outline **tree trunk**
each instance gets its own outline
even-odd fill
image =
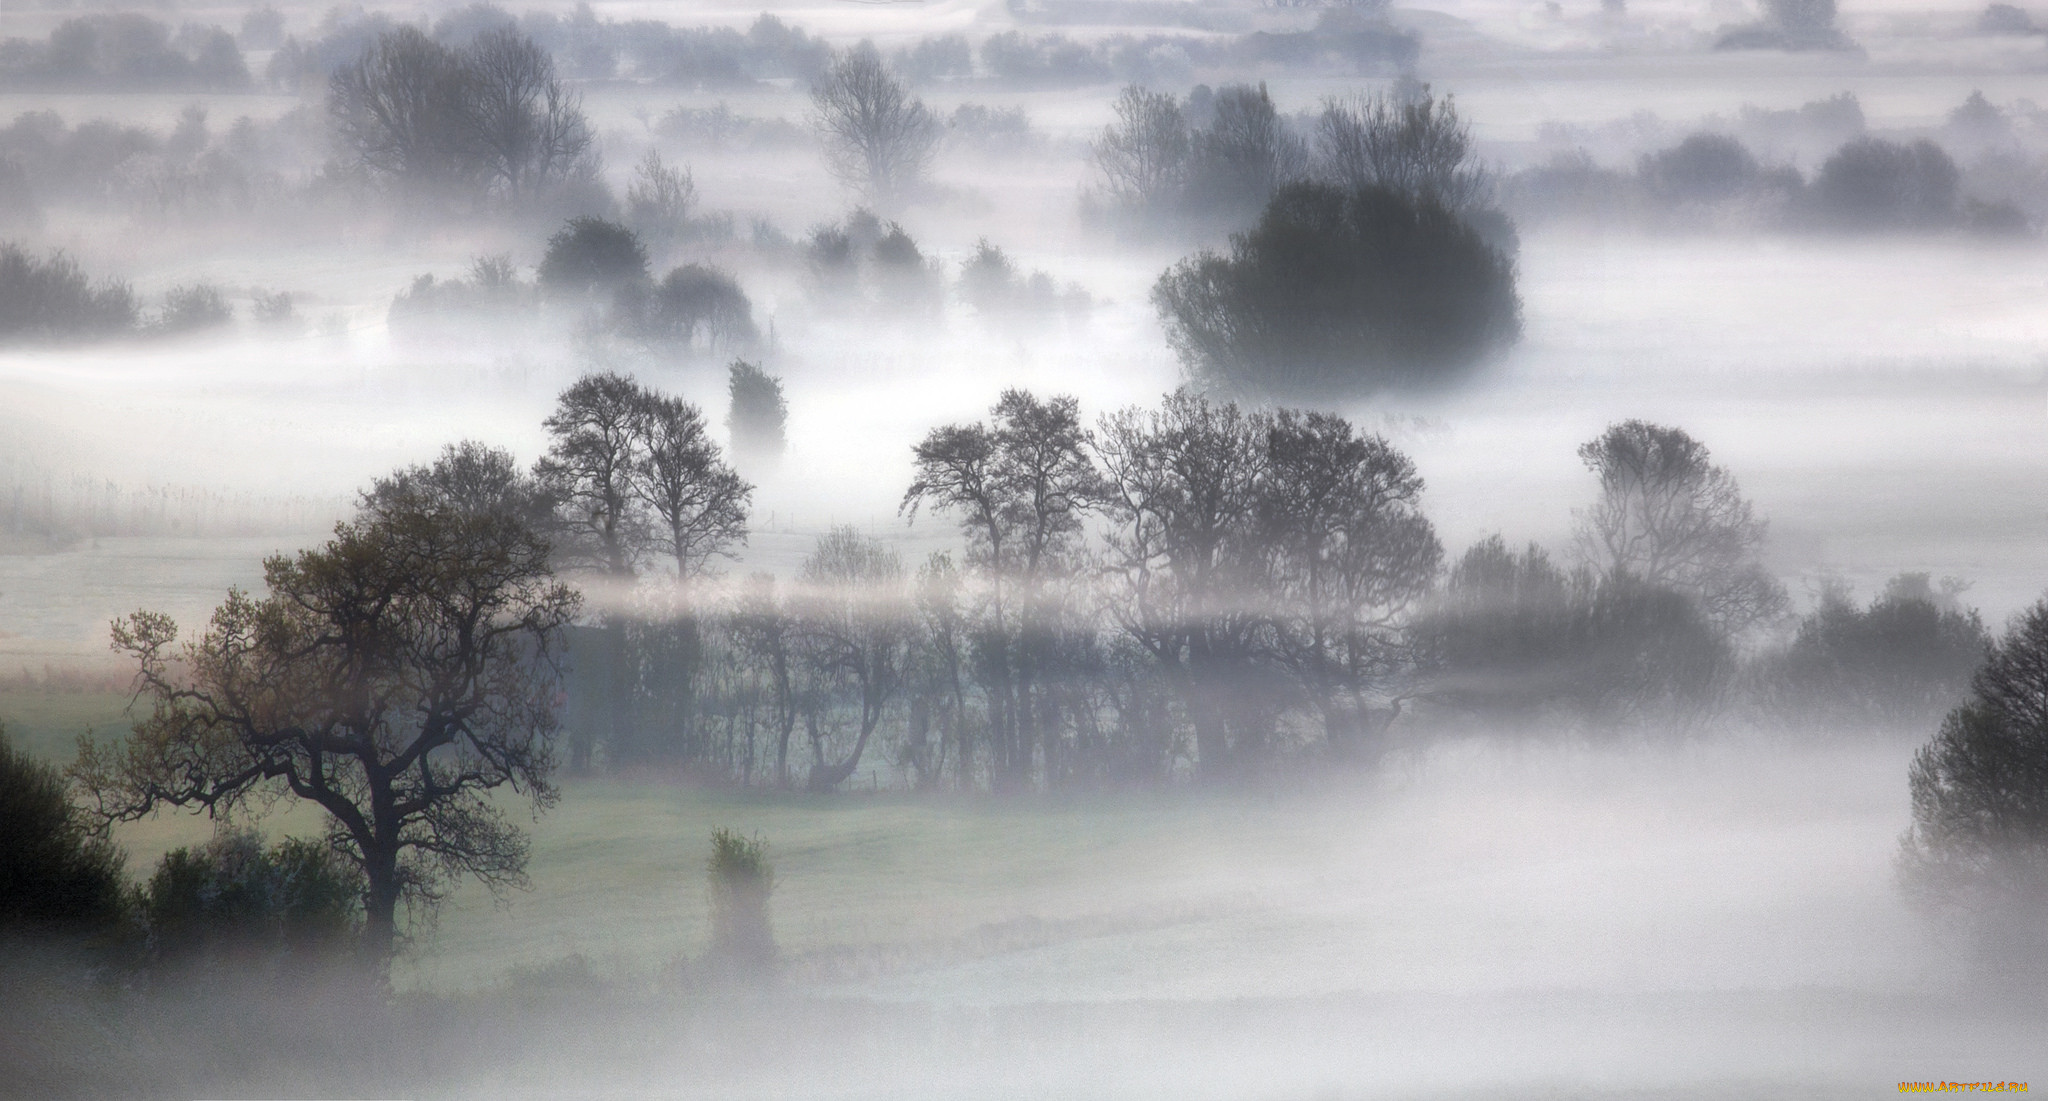
[[[396,907],[399,900],[399,885],[395,852],[374,851],[365,854],[365,870],[368,886],[365,896],[365,921],[363,935],[363,946],[366,956],[380,967],[389,961],[394,952],[396,941]]]
[[[1213,658],[1207,641],[1198,637],[1191,648],[1188,670],[1187,698],[1196,736],[1198,779],[1212,781],[1221,778],[1228,770],[1229,754],[1221,694],[1228,690],[1219,684],[1219,663]]]

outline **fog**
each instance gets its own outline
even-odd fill
[[[532,842],[522,890],[455,878],[373,989],[250,954],[193,965],[109,963],[60,938],[0,940],[0,993],[27,1010],[0,1028],[0,1093],[88,1095],[1323,1098],[1864,1096],[1915,1081],[2030,1081],[2043,1064],[2040,929],[1914,903],[1899,854],[1914,817],[1907,768],[1968,684],[1952,676],[1912,713],[1824,711],[1786,656],[1832,593],[1861,608],[1906,574],[1993,639],[2043,595],[2048,553],[2048,113],[2036,102],[2048,36],[1999,32],[1977,3],[1855,0],[1827,19],[1740,1],[1030,2],[504,4],[577,98],[590,147],[532,193],[405,179],[349,146],[328,80],[383,31],[414,25],[459,52],[492,17],[457,5],[267,6],[161,3],[157,67],[62,69],[53,31],[108,11],[53,2],[0,12],[0,144],[0,240],[133,290],[118,332],[54,331],[0,301],[0,579],[0,717],[14,745],[63,766],[81,734],[108,744],[150,713],[107,626],[140,608],[168,612],[192,638],[233,587],[262,595],[266,557],[319,548],[377,481],[474,439],[534,468],[569,386],[605,370],[690,403],[751,491],[743,538],[696,579],[651,552],[639,588],[562,565],[586,596],[569,645],[558,806],[489,797]],[[1045,613],[1083,651],[1036,759],[1025,719],[913,675],[813,681],[807,736],[784,673],[782,742],[817,792],[754,741],[766,676],[741,636],[749,576],[774,575],[793,617],[834,595],[823,536],[850,525],[909,609],[936,552],[981,584],[972,518],[912,489],[936,429],[989,422],[1005,390],[1072,396],[1095,448],[1120,410],[1152,410],[1189,382],[1257,414],[1291,405],[1335,413],[1411,460],[1435,553],[1369,629],[1392,643],[1346,712],[1371,752],[1341,752],[1339,717],[1282,644],[1201,686],[1141,671],[1148,607],[1113,505],[1077,520]],[[1443,381],[1275,396],[1176,354],[1161,273],[1252,228],[1266,199],[1124,206],[1095,156],[1126,84],[1175,96],[1195,131],[1209,90],[1250,83],[1309,153],[1330,96],[1453,97],[1489,194],[1460,215],[1512,261],[1520,338]],[[1764,523],[1753,561],[1788,598],[1780,612],[1718,629],[1711,687],[1516,694],[1515,670],[1474,666],[1501,694],[1467,707],[1428,634],[1457,608],[1460,556],[1489,536],[1544,549],[1588,603],[1602,564],[1584,532],[1603,487],[1579,448],[1631,419],[1678,427],[1708,448]],[[941,125],[928,174],[903,186],[835,179],[813,123],[812,83],[867,40]],[[702,263],[737,282],[743,309],[661,337],[607,289],[549,283],[550,238],[585,214],[635,228],[656,296],[666,272]],[[756,975],[719,973],[705,863],[718,828],[767,841],[776,961]],[[1905,153],[1931,141],[1948,169],[1938,218],[1918,183],[1890,223],[1839,197],[1837,153],[1869,138]],[[689,667],[621,692],[588,640],[663,607]],[[113,827],[132,883],[214,831],[206,817],[168,808]],[[787,446],[748,453],[727,390],[736,357],[781,380]],[[634,214],[647,153],[689,173],[689,214]],[[1726,187],[1672,151],[1702,132],[1742,143]],[[288,799],[252,820],[272,837],[321,835],[322,814]],[[1231,701],[1229,777],[1205,759],[1204,696]],[[177,293],[215,287],[229,318],[183,325]],[[1010,282],[978,292],[968,274],[984,241],[1003,250]],[[655,751],[621,736],[630,709],[693,748]],[[887,269],[876,240],[900,226],[918,261]],[[820,257],[834,229],[861,258],[850,276]],[[199,30],[217,25],[238,42],[239,78]],[[1014,774],[996,743],[1005,721],[1026,741]],[[848,635],[889,618],[854,597]],[[506,257],[510,282],[488,286],[478,258]],[[968,61],[936,62],[946,35],[964,36]]]

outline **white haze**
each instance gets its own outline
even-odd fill
[[[652,786],[610,818],[578,802],[609,781],[571,783],[560,808],[534,825],[534,888],[503,907],[466,887],[399,975],[400,987],[448,994],[505,991],[507,1026],[430,1087],[448,1096],[677,1094],[725,1097],[1866,1097],[1908,1080],[2048,1080],[2041,1002],[2007,985],[1984,993],[1985,962],[1908,908],[1891,877],[1912,745],[1842,733],[1814,749],[1743,737],[1674,748],[1507,747],[1472,737],[1400,752],[1382,775],[1295,792],[901,812],[901,830],[816,835],[776,854],[778,934],[815,972],[762,996],[650,994],[666,961],[702,948],[704,823],[752,829],[795,811]],[[1567,552],[1572,514],[1594,491],[1574,449],[1619,418],[1674,422],[1707,443],[1771,524],[1769,563],[1794,591],[1840,576],[1868,595],[1901,570],[1960,577],[1993,629],[2048,587],[2048,253],[2038,239],[1995,247],[1950,237],[1844,240],[1758,232],[1644,234],[1524,227],[1518,268],[1527,329],[1520,345],[1462,389],[1360,402],[1344,411],[1412,455],[1427,484],[1423,505],[1451,554],[1490,532]],[[383,321],[390,299],[420,273],[456,276],[476,254],[507,249],[529,274],[546,232],[456,229],[388,218],[346,231],[301,225],[271,243],[56,217],[40,237],[144,295],[203,278],[227,286],[244,321],[232,337],[175,344],[0,352],[0,479],[212,493],[231,503],[216,534],[107,538],[65,551],[0,554],[0,669],[105,663],[107,620],[148,605],[195,625],[230,584],[257,585],[264,554],[311,545],[371,479],[472,437],[535,459],[556,394],[584,370],[561,325],[524,336],[423,345],[393,339]],[[735,211],[740,245],[710,258],[738,270],[789,390],[790,451],[758,480],[749,547],[725,571],[791,574],[819,532],[849,522],[916,553],[956,543],[942,519],[898,517],[913,444],[935,425],[980,418],[1005,387],[1079,395],[1088,417],[1156,399],[1180,380],[1147,295],[1180,246],[1123,244],[1077,219],[1085,142],[1107,119],[1112,85],[1040,93],[940,87],[928,100],[1023,105],[1047,140],[1042,153],[1008,160],[942,156],[943,200],[895,215],[950,277],[982,236],[1100,303],[1087,315],[1022,329],[951,304],[936,326],[821,317],[794,266],[768,266],[743,248],[754,214],[795,238],[853,205],[810,149],[722,156],[661,145],[692,168],[704,209]],[[1699,119],[1855,91],[1874,131],[1928,131],[1974,88],[2000,103],[2040,93],[2041,47],[1968,37],[1977,3],[1845,2],[1842,24],[1866,55],[1708,53],[1703,36],[1755,15],[1749,4],[1632,0],[1626,25],[1603,24],[1595,4],[1422,1],[1395,16],[1425,35],[1418,75],[1457,97],[1489,157],[1506,166],[1540,162],[1545,122],[1595,128],[1650,110],[1676,141]],[[840,43],[1007,29],[1002,4],[602,3],[601,17],[748,23],[763,8]],[[800,117],[800,93],[714,94],[608,87],[586,91],[616,191],[652,136],[631,111],[729,103],[739,115]],[[190,97],[0,95],[0,119],[48,105],[73,125],[99,115],[166,128]],[[530,1011],[508,971],[593,960],[610,992]],[[622,365],[723,420],[723,360]],[[246,325],[250,287],[299,293],[308,332],[272,340]],[[1288,112],[1369,83],[1271,74],[1272,95]],[[648,860],[604,885],[576,878],[615,833]],[[239,114],[277,118],[294,99],[204,96],[217,135]],[[0,16],[0,36],[40,36],[69,11]],[[243,8],[179,8],[176,18],[236,25]],[[966,839],[983,819],[1018,832],[1014,844]],[[880,869],[864,884],[834,873],[856,858]],[[295,33],[318,22],[310,7],[286,9]],[[169,841],[137,840],[131,870]]]

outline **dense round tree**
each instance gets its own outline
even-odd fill
[[[1902,841],[1901,868],[1906,884],[1932,900],[2030,910],[2036,933],[2048,933],[2039,908],[2048,894],[2048,599],[2026,610],[1992,649],[1972,680],[1970,699],[1948,714],[1935,738],[1918,752],[1909,773],[1914,825]]]
[[[648,279],[648,254],[636,235],[627,227],[595,217],[581,216],[572,219],[549,239],[547,250],[537,270],[538,283],[547,293],[573,295],[614,289]]]
[[[1923,138],[1908,145],[1866,137],[1840,147],[1821,167],[1809,192],[1817,217],[1826,224],[1849,229],[1934,228],[1954,223],[1961,174],[1951,157],[1937,144]]]
[[[1484,242],[1474,228],[1431,196],[1411,197],[1379,186],[1348,190],[1327,184],[1300,183],[1279,190],[1251,231],[1233,236],[1230,256],[1204,251],[1172,267],[1156,284],[1152,296],[1172,345],[1196,381],[1247,393],[1315,399],[1439,381],[1458,375],[1519,338],[1520,310],[1512,261]]]

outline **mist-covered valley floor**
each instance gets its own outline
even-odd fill
[[[693,589],[716,612],[773,574],[787,589],[844,524],[914,569],[936,551],[972,559],[956,516],[905,513],[916,444],[944,425],[979,421],[1009,387],[1078,398],[1081,422],[1156,406],[1190,377],[1164,333],[1154,285],[1198,249],[1223,249],[1245,223],[1193,218],[1162,230],[1107,218],[1091,145],[1126,83],[1196,102],[1196,85],[1259,84],[1297,134],[1311,135],[1325,96],[1407,89],[1452,95],[1511,220],[1520,340],[1446,385],[1364,392],[1311,401],[1398,448],[1422,479],[1419,504],[1446,556],[1431,584],[1446,584],[1461,551],[1495,534],[1561,563],[1601,488],[1578,449],[1630,418],[1682,426],[1769,524],[1756,560],[1790,598],[1782,614],[1731,642],[1712,703],[1636,721],[1574,723],[1559,708],[1498,721],[1422,702],[1393,719],[1370,765],[1325,758],[1304,723],[1269,768],[1223,786],[1200,784],[1193,733],[1179,730],[1151,782],[985,792],[995,764],[928,779],[913,756],[907,703],[826,794],[775,788],[751,741],[744,773],[659,761],[558,770],[561,800],[542,814],[501,791],[492,804],[531,839],[525,886],[495,894],[472,879],[412,928],[381,986],[230,954],[183,972],[107,960],[51,940],[0,940],[0,1095],[867,1098],[1864,1098],[1905,1082],[2030,1082],[2048,1076],[2048,956],[2038,922],[2015,933],[1916,900],[1902,887],[1901,838],[1915,821],[1906,777],[1936,717],[1910,728],[1801,716],[1768,697],[1760,670],[1835,596],[1871,601],[1889,581],[1954,579],[1942,607],[1997,638],[2048,587],[2048,120],[2043,35],[1994,32],[1978,5],[1908,0],[1827,6],[1825,48],[1717,48],[1801,4],[1415,0],[1414,4],[931,2],[506,5],[545,41],[588,114],[598,185],[573,201],[628,221],[634,167],[649,150],[689,169],[694,219],[647,236],[653,275],[701,262],[743,286],[753,338],[640,344],[605,328],[604,306],[522,299],[515,309],[421,320],[393,308],[424,277],[468,279],[479,256],[507,258],[515,284],[534,289],[550,236],[581,206],[450,211],[399,201],[337,169],[326,82],[340,50],[381,27],[415,25],[456,42],[461,5],[161,4],[145,12],[198,67],[205,39],[178,26],[227,28],[248,70],[240,85],[95,86],[35,74],[69,3],[0,10],[0,240],[127,284],[141,305],[131,330],[107,340],[0,341],[0,721],[11,744],[57,767],[82,737],[113,746],[150,713],[108,624],[139,609],[161,610],[195,634],[232,588],[261,594],[265,558],[320,547],[362,492],[461,439],[503,448],[524,471],[549,449],[545,420],[582,376],[613,370],[700,407],[712,437],[728,446],[728,362],[758,361],[787,395],[787,445],[777,457],[733,456],[753,490],[745,537]],[[825,53],[871,39],[899,73],[919,43],[958,35],[976,52],[963,68],[910,83],[942,118],[965,105],[1020,109],[1025,126],[978,136],[956,126],[925,188],[879,201],[830,175],[809,121],[808,78],[658,72],[638,19],[742,32],[766,9]],[[1823,167],[1840,145],[1928,140],[1948,150],[1951,222],[1845,231],[1815,213]],[[716,829],[766,841],[776,962],[757,975],[721,975],[711,958]],[[832,289],[817,261],[820,232],[852,225],[858,207],[912,236],[930,282],[909,307]],[[1737,192],[1673,200],[1656,160],[1695,134],[1734,135],[1755,155]],[[216,822],[160,810],[110,832],[138,890],[168,854],[215,837]],[[1248,53],[1269,35],[1321,34],[1325,12],[1366,11],[1371,51],[1343,64]],[[972,303],[963,275],[981,240],[1059,304]],[[1032,73],[1005,75],[986,50],[992,36],[1068,35],[1098,51],[1079,77],[1048,46]],[[205,284],[231,308],[231,320],[182,335],[166,322],[177,288]],[[274,838],[320,836],[322,815],[290,800],[238,821]],[[96,119],[146,135],[38,144]],[[594,583],[580,629],[633,602]],[[853,742],[844,716],[827,721],[817,761]],[[584,55],[591,27],[612,27],[609,69]],[[1142,55],[1116,54],[1115,35],[1168,37]],[[136,150],[92,169],[91,140]]]

